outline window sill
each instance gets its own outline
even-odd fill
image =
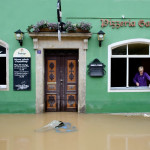
[[[0,85],[0,91],[8,91],[8,89],[7,85]]]
[[[107,91],[110,92],[150,92],[150,87],[149,86],[145,86],[143,87],[112,87]]]

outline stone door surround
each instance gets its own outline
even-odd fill
[[[31,33],[28,35],[32,38],[33,38],[34,49],[36,50],[40,50],[40,53],[36,52],[36,113],[41,113],[45,111],[44,92],[44,72],[45,74],[44,65],[44,50],[46,49],[55,50],[60,49],[71,50],[75,49],[76,51],[78,48],[79,52],[79,63],[78,78],[79,76],[78,85],[78,112],[83,113],[85,112],[86,90],[86,51],[88,48],[88,40],[91,36],[93,34],[89,33],[62,33],[61,36],[61,41],[58,41],[58,34],[56,33],[41,32],[39,33]]]

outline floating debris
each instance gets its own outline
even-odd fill
[[[75,126],[71,126],[71,123],[67,122],[63,124],[65,125],[64,126],[57,128],[55,128],[56,132],[60,133],[71,132],[77,131],[77,128]]]
[[[58,128],[64,126],[64,123],[62,121],[54,120],[53,121],[46,125],[34,131],[39,132],[44,132],[49,130],[52,129]]]
[[[53,120],[53,121],[46,125],[34,131],[39,132],[45,132],[50,130],[53,129],[57,132],[59,133],[72,132],[77,131],[77,130],[75,126],[71,126],[71,123],[67,122],[65,123],[61,121],[55,120]]]
[[[150,115],[146,114],[142,115],[145,117],[150,117]]]

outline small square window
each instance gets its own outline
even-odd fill
[[[0,54],[6,54],[6,48],[2,46],[0,46]]]
[[[4,42],[0,40],[0,45],[1,43],[0,48],[0,90],[3,90],[1,91],[6,90],[4,91],[9,90],[9,85],[8,87],[9,81],[9,76],[8,61],[8,50],[7,52],[8,45]]]
[[[111,87],[126,87],[126,58],[112,58],[111,61]]]
[[[112,51],[112,55],[126,55],[127,53],[127,45],[124,45],[113,49]]]
[[[0,85],[6,85],[6,57],[0,57],[0,71],[1,69],[0,78]]]
[[[149,45],[147,44],[129,44],[128,47],[128,51],[129,55],[148,55],[149,53]]]

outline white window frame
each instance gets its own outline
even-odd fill
[[[150,41],[149,39],[145,39],[139,38],[138,39],[134,39],[126,40],[114,43],[108,46],[108,92],[150,92],[150,87],[129,87],[128,83],[129,75],[129,71],[128,73],[129,67],[129,63],[127,63],[127,67],[126,80],[127,84],[126,82],[127,87],[111,87],[111,58],[127,58],[127,61],[129,61],[129,58],[150,58]],[[128,44],[137,44],[135,43],[148,44],[149,44],[149,55],[128,55]],[[124,46],[122,45],[127,45],[127,54],[125,55],[112,55],[112,49],[117,48],[115,47]]]
[[[6,48],[6,54],[0,54],[0,57],[6,57],[6,85],[0,85],[0,91],[8,91],[9,89],[9,47],[7,43],[1,40],[0,41],[0,46],[2,46]]]

